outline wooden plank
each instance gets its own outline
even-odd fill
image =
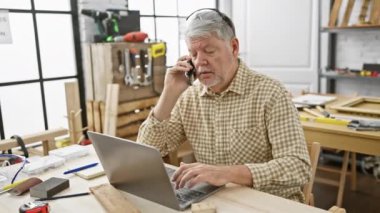
[[[87,123],[88,129],[89,131],[93,131],[95,130],[94,125],[94,112],[93,101],[88,100],[87,102],[86,100],[86,107],[87,119]]]
[[[118,128],[116,132],[116,135],[119,137],[125,138],[128,137],[133,136],[138,134],[139,128],[141,125],[141,123],[134,123],[122,128]]]
[[[380,0],[372,0],[372,5],[369,19],[370,23],[371,24],[373,25],[377,24],[378,18],[380,14]]]
[[[85,96],[86,100],[93,100],[95,99],[94,88],[94,82],[93,75],[94,77],[92,63],[91,44],[85,43],[83,45],[82,43],[83,59],[84,81],[86,90],[85,91]]]
[[[112,69],[111,51],[111,47],[110,44],[106,44],[102,43],[100,44],[92,44],[91,48],[93,61],[93,69],[94,85],[95,99],[98,100],[105,101],[106,95],[106,90],[107,84],[112,83],[113,74]]]
[[[101,128],[104,132],[105,115],[105,103],[102,101],[99,102],[100,112]]]
[[[331,11],[329,23],[329,27],[335,27],[337,22],[337,17],[338,19],[339,12],[342,2],[342,0],[335,0],[333,6],[333,7]]]
[[[118,109],[119,85],[117,84],[108,84],[107,87],[107,91],[105,109],[105,114],[104,129],[103,133],[110,135],[115,136],[116,132],[117,117],[118,113]]]
[[[347,27],[351,16],[352,10],[354,6],[355,0],[349,0],[349,1],[346,8],[344,15],[343,21],[342,22],[341,27]]]
[[[132,112],[137,109],[145,109],[152,106],[156,105],[157,102],[159,97],[155,97],[151,98],[129,102],[121,103],[119,106],[118,110],[118,114],[129,113],[127,112]]]
[[[121,127],[137,121],[141,121],[145,120],[148,116],[150,112],[150,110],[144,110],[137,113],[131,113],[124,115],[119,116],[117,120],[117,127]]]
[[[66,135],[68,134],[68,130],[64,128],[58,128],[56,129],[48,130],[36,133],[23,136],[22,137],[23,140],[26,145],[29,144],[46,140],[47,139],[53,138]],[[18,147],[18,142],[14,139],[6,139],[1,141],[0,142],[0,150],[6,150]]]
[[[96,198],[106,211],[107,212],[114,213],[118,212],[133,213],[140,213],[139,209],[137,209],[133,203],[129,201],[125,195],[121,192],[109,184],[101,184],[101,185],[90,187],[91,192]]]
[[[359,18],[359,24],[367,24],[366,17],[367,17],[367,13],[370,1],[371,0],[363,0],[360,13]]]
[[[101,118],[100,111],[100,103],[99,101],[95,101],[93,102],[94,112],[94,126],[95,132],[103,133],[102,132]]]
[[[81,111],[80,102],[80,98],[79,93],[78,82],[74,81],[76,82],[66,82],[65,85],[66,101],[67,111],[67,115],[69,118],[71,110],[72,111],[76,113],[75,114]],[[72,123],[69,122],[69,129],[74,135],[73,137],[77,139],[81,138],[83,134],[81,130],[83,129],[81,116],[80,114],[74,118],[75,129],[73,129]],[[72,141],[73,144],[76,141]]]

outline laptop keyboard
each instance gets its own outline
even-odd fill
[[[193,190],[186,188],[182,188],[178,189],[175,189],[175,193],[178,200],[182,203],[187,203],[196,199],[204,195],[205,193],[198,191]],[[169,177],[172,177],[176,170],[168,167],[165,167],[167,173]]]
[[[180,189],[175,190],[175,193],[178,200],[182,203],[186,203],[194,200],[200,197],[205,193],[193,190],[190,190],[186,188],[182,188]]]

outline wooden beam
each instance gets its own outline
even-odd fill
[[[134,101],[123,103],[122,102],[119,106],[118,113],[121,114],[131,112],[137,109],[143,109],[154,106],[157,102],[159,97],[154,97],[147,99]]]
[[[114,136],[116,135],[117,122],[118,112],[119,92],[119,84],[108,84],[107,87],[107,91],[105,109],[104,132],[106,134]]]
[[[342,27],[347,27],[351,16],[352,10],[354,6],[355,2],[355,0],[349,0],[349,1],[346,8],[343,20],[341,26]]]
[[[48,130],[41,132],[40,132],[33,134],[22,136],[23,142],[24,140],[25,145],[33,143],[42,141],[43,143],[49,143],[51,140],[53,138],[66,135],[68,134],[68,130],[64,128],[58,128],[56,129]],[[16,140],[14,139],[6,139],[1,141],[0,142],[0,150],[8,150],[19,146]],[[49,149],[49,145],[47,144],[48,145],[43,145],[44,149],[44,154],[50,150],[45,150],[45,149]],[[45,141],[47,141],[47,142],[43,142]]]
[[[67,111],[67,115],[69,119],[70,117],[70,113],[73,111],[76,115],[81,110],[80,103],[79,91],[78,82],[74,81],[76,82],[69,82],[65,83],[66,101]],[[81,130],[83,129],[82,122],[81,114],[79,113],[79,115],[73,118],[73,122],[69,122],[69,126],[70,134],[74,134],[71,138],[77,139],[81,138],[83,134]],[[72,145],[78,141],[71,141]]]
[[[333,7],[330,14],[329,27],[334,27],[338,24],[336,24],[338,18],[339,12],[342,2],[342,0],[335,0],[333,6]]]

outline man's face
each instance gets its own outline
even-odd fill
[[[191,56],[192,60],[197,71],[196,73],[197,77],[202,84],[209,88],[214,92],[221,92],[225,90],[228,86],[232,80],[237,70],[238,42],[236,38],[229,41],[225,41],[215,36],[211,36],[206,38],[191,38],[186,41],[189,51],[189,55]]]

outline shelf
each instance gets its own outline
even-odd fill
[[[357,26],[339,27],[332,27],[334,28],[328,27],[324,27],[321,29],[323,33],[324,32],[332,33],[349,32],[353,32],[370,31],[374,31],[379,30],[380,32],[380,25],[365,25],[361,26]]]
[[[357,76],[347,75],[332,73],[321,73],[321,76],[329,79],[364,79],[375,80],[380,81],[380,77],[369,77]]]

